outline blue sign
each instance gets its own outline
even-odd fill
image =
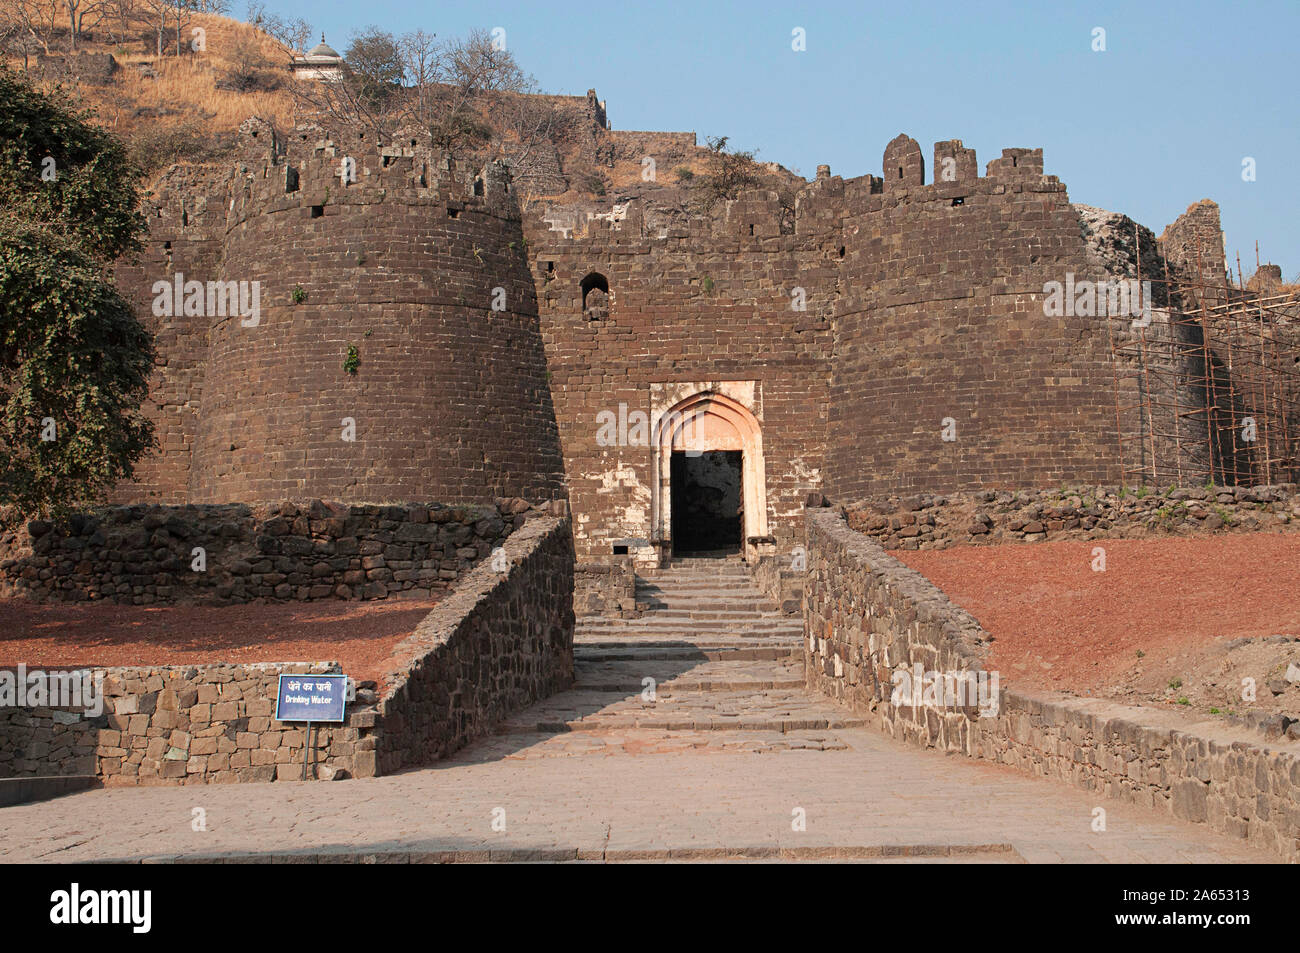
[[[279,678],[275,717],[279,721],[332,722],[344,722],[348,676],[339,674],[316,675],[308,674],[281,674]]]

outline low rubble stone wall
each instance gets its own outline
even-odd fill
[[[806,510],[808,572],[805,587],[805,653],[807,685],[860,711],[874,713],[882,730],[911,744],[1009,765],[1104,795],[1167,811],[1177,817],[1235,835],[1291,861],[1300,860],[1300,742],[1283,738],[1272,744],[1239,728],[1096,699],[1025,693],[1009,688],[987,665],[990,636],[969,613],[956,606],[924,576],[899,562],[868,536],[851,529],[839,509],[811,507]]]
[[[0,777],[92,776],[105,784],[176,784],[295,780],[301,778],[308,743],[322,779],[366,777],[436,760],[492,730],[503,717],[573,683],[573,543],[568,519],[537,514],[502,542],[501,552],[472,569],[393,652],[393,666],[380,683],[361,682],[341,725],[317,725],[309,741],[304,724],[278,722],[274,717],[278,675],[338,673],[337,662],[103,668],[84,670],[92,687],[72,696],[28,693],[28,684],[49,686],[48,672],[0,671]],[[15,692],[19,674],[24,678],[22,696]]]
[[[397,592],[423,598],[449,590],[459,576],[496,549],[534,511],[550,512],[555,503],[534,507],[526,501],[512,499],[485,506],[450,506],[442,504],[352,505],[323,501],[259,505],[109,506],[74,515],[61,523],[34,520],[0,532],[0,597],[18,596],[39,601],[106,601],[137,605],[210,604],[331,599],[381,599]]]
[[[1267,530],[1279,532],[1300,532],[1300,495],[1295,484],[1252,487],[1186,487],[1161,490],[1084,487],[1009,491],[987,490],[956,493],[878,497],[846,505],[848,526],[871,537],[887,549],[938,549],[957,544],[993,544],[1063,539],[1134,538],[1157,536],[1184,536]]]

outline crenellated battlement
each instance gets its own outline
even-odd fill
[[[980,176],[975,150],[965,147],[960,139],[934,143],[930,182],[926,182],[926,166],[918,142],[902,134],[888,144],[883,155],[881,176],[870,174],[847,179],[831,175],[829,166],[819,166],[817,177],[798,190],[792,211],[770,188],[747,191],[728,201],[719,201],[706,213],[661,207],[650,198],[640,197],[548,207],[527,213],[528,232],[549,242],[595,245],[616,244],[737,241],[740,247],[794,247],[801,242],[826,240],[840,231],[848,220],[902,204],[934,203],[949,206],[1006,201],[997,197],[1020,192],[1059,192],[1064,203],[1065,187],[1056,176],[1044,176],[1042,149],[1008,148]]]
[[[756,544],[787,552],[798,540],[797,514],[810,490],[846,499],[873,493],[1118,479],[1112,373],[1104,324],[1085,314],[1048,314],[1044,289],[1112,267],[1088,245],[1088,227],[1057,177],[1045,174],[1042,149],[1006,148],[981,173],[975,151],[956,139],[935,142],[929,155],[906,134],[885,144],[879,172],[844,179],[821,165],[812,179],[745,191],[702,212],[688,190],[633,181],[601,201],[524,202],[500,161],[479,169],[457,164],[412,135],[381,142],[363,131],[305,126],[284,134],[253,118],[243,125],[235,161],[219,171],[174,169],[160,183],[149,246],[130,278],[142,314],[149,314],[147,288],[162,278],[258,285],[264,297],[256,322],[231,313],[149,315],[165,356],[154,391],[164,451],[141,471],[140,490],[170,502],[251,501],[306,495],[350,499],[570,498],[580,558],[624,552],[648,561],[668,531],[650,449],[601,439],[597,418],[652,412],[663,392],[718,387],[743,396],[763,435],[765,503],[771,531]],[[591,96],[583,162],[658,160],[661,168],[697,147],[692,134],[604,134]],[[1218,227],[1206,208],[1170,229],[1165,243],[1175,261],[1191,261],[1191,239]],[[950,443],[938,435],[946,420],[960,436]]]
[[[383,204],[438,207],[484,213],[499,218],[518,218],[519,210],[506,163],[498,161],[478,169],[469,168],[429,146],[419,134],[395,136],[391,142],[379,142],[364,130],[327,130],[314,125],[300,127],[287,135],[279,135],[267,122],[253,118],[240,127],[239,161],[229,178],[228,230],[253,215],[275,214],[306,207],[320,209],[327,205],[360,205]]]

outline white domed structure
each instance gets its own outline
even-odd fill
[[[343,56],[324,42],[323,33],[321,42],[304,55],[295,56],[292,67],[295,77],[306,80],[321,81],[336,81],[342,77]]]

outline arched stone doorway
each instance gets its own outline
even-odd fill
[[[687,551],[727,549],[716,545],[727,531],[728,509],[735,505],[735,550],[751,560],[770,549],[761,423],[743,403],[712,388],[693,393],[652,416],[655,479],[652,483],[653,540],[659,548],[661,562]],[[674,512],[701,502],[692,496],[702,486],[720,497],[723,512],[709,512],[712,505],[708,500],[690,510],[690,524]],[[726,486],[727,476],[734,469],[738,487]]]

